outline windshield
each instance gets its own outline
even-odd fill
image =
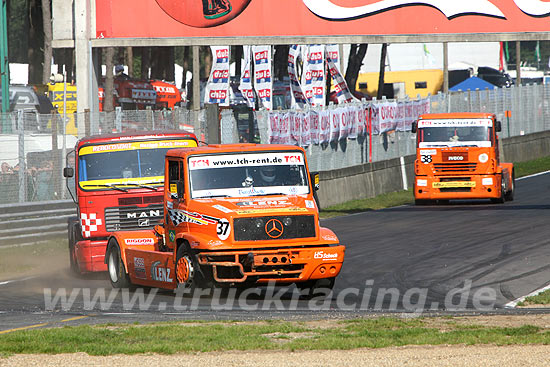
[[[164,180],[164,161],[167,150],[182,147],[196,147],[196,141],[190,139],[168,140],[133,142],[87,146],[80,149],[79,154],[79,186],[87,190],[112,189],[123,190],[135,187],[153,188],[163,184]]]
[[[203,198],[221,196],[241,197],[246,196],[273,195],[279,194],[288,195],[309,194],[308,175],[306,171],[305,158],[301,152],[272,152],[270,153],[245,153],[222,155],[213,155],[195,156],[189,158],[189,167],[192,198]]]
[[[443,146],[449,147],[462,146],[491,147],[491,136],[492,120],[488,119],[464,119],[462,120],[420,120],[418,123],[418,139],[420,148]]]

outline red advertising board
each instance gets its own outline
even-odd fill
[[[550,1],[546,0],[139,0],[96,0],[96,38],[162,38],[185,37],[234,37],[289,36],[357,35],[467,34],[486,33],[550,32]]]

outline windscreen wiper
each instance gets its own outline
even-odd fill
[[[82,186],[88,186],[103,187],[107,187],[111,189],[117,190],[125,192],[128,192],[128,190],[117,186],[114,184],[86,184]]]
[[[123,184],[125,185],[130,186],[137,186],[142,188],[146,188],[155,191],[157,191],[158,187],[156,187],[148,185],[149,184],[154,183],[154,182],[142,184],[137,182],[127,182]]]

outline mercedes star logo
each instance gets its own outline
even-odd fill
[[[266,223],[265,228],[266,234],[271,238],[276,239],[274,238],[278,238],[283,234],[284,228],[282,222],[276,219],[271,219]]]

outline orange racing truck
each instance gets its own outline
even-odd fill
[[[113,232],[109,239],[105,260],[112,285],[116,288],[127,287],[132,284],[170,289],[229,285],[247,287],[272,281],[278,284],[296,284],[300,289],[312,292],[319,288],[331,288],[342,267],[345,248],[331,230],[320,226],[314,174],[309,174],[304,149],[294,146],[242,144],[235,144],[171,150],[166,154],[164,189],[164,222],[153,229],[129,232]]]
[[[69,218],[68,223],[69,257],[71,270],[76,273],[107,271],[104,261],[105,250],[109,236],[118,231],[127,231],[153,228],[163,218],[164,159],[166,152],[171,149],[182,147],[196,147],[198,142],[195,135],[184,131],[144,131],[92,136],[83,138],[77,142],[74,152],[69,152],[68,157],[69,167],[64,169],[64,177],[74,179],[74,188],[69,188],[69,182],[67,178],[67,186],[77,205],[78,216]]]
[[[499,149],[497,132],[501,131],[501,124],[492,113],[447,113],[445,114],[425,114],[420,116],[417,122],[413,123],[412,132],[416,132],[417,140],[415,167],[414,198],[417,205],[433,203],[437,200],[444,201],[459,199],[489,199],[493,202],[502,203],[506,200],[513,200],[514,192],[514,168],[512,163],[501,163],[499,157]]]

